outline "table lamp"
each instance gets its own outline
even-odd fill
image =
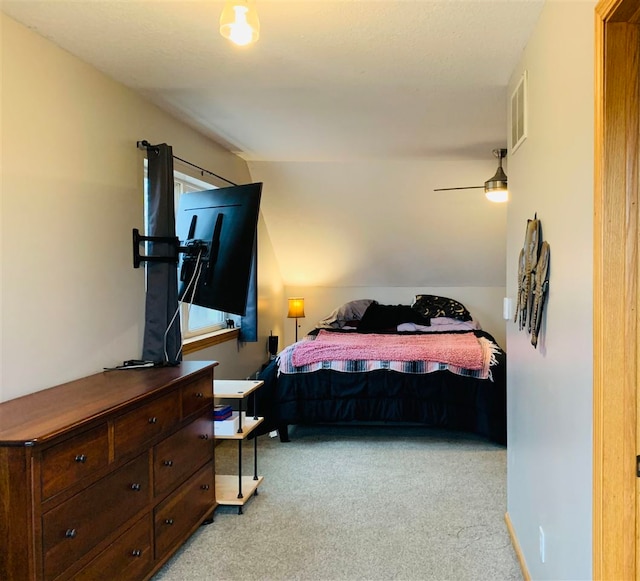
[[[295,341],[298,342],[298,318],[305,318],[304,307],[304,298],[298,297],[294,298],[288,298],[288,313],[287,318],[296,318],[295,327]]]

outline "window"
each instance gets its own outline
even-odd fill
[[[226,327],[227,314],[223,312],[185,303],[181,303],[181,325],[183,338],[189,338],[222,329]],[[217,188],[216,186],[174,170],[174,201],[176,210],[179,206],[179,202],[181,194]]]
[[[181,302],[180,307],[181,327],[183,339],[191,338],[220,330],[226,328],[226,321],[229,315],[223,312]],[[174,198],[175,208],[179,208],[179,202],[181,194],[217,188],[217,186],[174,170]],[[148,222],[148,184],[147,161],[145,158],[144,175],[144,221],[146,229]]]

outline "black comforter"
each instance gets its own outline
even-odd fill
[[[397,422],[412,422],[435,428],[472,432],[501,444],[506,444],[506,354],[500,349],[496,356],[497,364],[492,366],[492,380],[461,376],[447,371],[418,374],[403,373],[387,370],[351,373],[323,369],[310,373],[278,374],[277,360],[270,363],[259,376],[266,383],[258,392],[256,403],[259,415],[266,417],[260,433],[278,429],[282,440],[287,440],[287,424],[298,424],[354,421]],[[484,336],[495,342],[492,336],[483,331],[476,331],[477,335]]]

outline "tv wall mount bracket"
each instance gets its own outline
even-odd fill
[[[169,236],[145,236],[140,234],[138,229],[134,228],[132,232],[133,252],[133,267],[139,269],[141,262],[147,262],[168,263],[177,264],[179,259],[179,254],[183,253],[190,257],[196,258],[200,252],[201,253],[207,250],[207,246],[202,240],[192,240],[185,246],[181,246],[178,238]],[[150,242],[154,244],[161,244],[166,245],[166,254],[157,254],[145,255],[140,253],[140,245],[144,242]]]

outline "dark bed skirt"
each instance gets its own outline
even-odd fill
[[[504,354],[500,355],[498,366],[492,367],[493,381],[464,377],[443,370],[427,374],[409,374],[386,370],[379,370],[363,373],[347,373],[327,370],[298,374],[277,374],[276,361],[272,362],[259,376],[266,383],[257,393],[258,414],[266,418],[261,433],[277,429],[286,432],[286,424],[300,424],[357,421],[366,422],[412,422],[435,428],[472,432],[501,444],[506,444],[506,380]]]

